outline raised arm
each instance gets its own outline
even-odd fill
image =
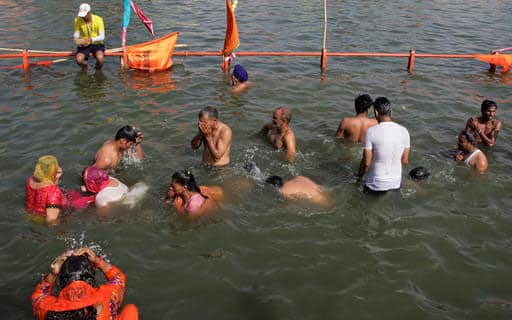
[[[203,134],[199,131],[193,138],[191,141],[191,148],[195,150],[196,149],[200,147],[202,143],[203,139]]]
[[[56,301],[56,297],[52,295],[52,293],[55,283],[55,281],[62,265],[67,258],[72,254],[72,251],[66,251],[54,260],[50,267],[51,272],[47,275],[42,277],[42,280],[39,282],[31,296],[33,312],[37,319],[42,320],[49,309]]]

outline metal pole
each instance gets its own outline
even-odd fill
[[[327,51],[326,47],[327,29],[327,0],[324,0],[324,24],[323,39],[323,43],[321,55],[321,70],[323,73],[326,69],[327,65]]]

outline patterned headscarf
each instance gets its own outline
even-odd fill
[[[55,156],[47,155],[39,158],[36,164],[33,176],[37,181],[42,182],[56,183],[56,177],[59,166],[58,162]]]
[[[109,178],[108,173],[104,170],[97,168],[93,166],[88,166],[90,167],[86,168],[83,174],[83,180],[87,190],[93,193],[98,193],[107,186],[109,182]]]

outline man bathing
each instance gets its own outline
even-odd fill
[[[307,177],[301,176],[297,176],[291,179],[284,181],[280,176],[271,176],[264,181],[278,188],[280,194],[287,200],[305,200],[317,205],[324,207],[328,207],[332,204],[331,200],[327,192],[320,186]]]
[[[338,129],[336,133],[336,139],[342,139],[347,140],[353,142],[364,142],[366,132],[368,128],[377,125],[377,120],[368,117],[369,110],[372,106],[373,102],[371,98],[368,94],[360,95],[355,99],[355,105],[356,117],[347,117],[343,118],[339,125]]]
[[[76,61],[83,69],[87,68],[87,61],[91,52],[96,59],[96,68],[101,69],[103,65],[105,48],[104,44],[105,34],[103,19],[99,16],[92,14],[90,5],[86,3],[82,3],[79,8],[78,16],[75,18],[74,25],[74,41],[77,46]]]
[[[459,134],[458,139],[458,149],[461,151],[455,155],[455,161],[464,161],[465,164],[474,169],[479,173],[483,173],[487,170],[488,164],[487,159],[484,153],[480,150],[476,148],[476,139],[473,133],[465,130]]]
[[[239,64],[237,64],[234,68],[231,77],[231,82],[232,86],[231,91],[233,93],[240,93],[244,91],[249,88],[252,84],[249,80],[249,77],[247,72],[244,67]]]
[[[487,146],[492,147],[496,144],[498,134],[502,127],[502,122],[495,118],[498,106],[497,106],[496,102],[489,100],[484,100],[481,105],[481,116],[477,118],[472,116],[466,123],[465,131],[469,130],[473,132],[475,136],[477,144],[483,144]]]
[[[284,149],[285,151],[285,159],[289,161],[295,160],[296,154],[296,141],[294,131],[290,128],[291,112],[286,107],[279,107],[274,111],[272,121],[268,123],[260,130],[259,135],[263,137],[267,137],[273,147],[279,150]]]
[[[202,144],[204,145],[203,158],[203,163],[214,166],[223,166],[229,164],[230,160],[230,150],[232,139],[232,132],[230,127],[218,120],[218,111],[212,107],[206,107],[200,111],[198,117],[198,132],[194,137],[191,142],[192,149],[198,149]]]
[[[406,128],[392,121],[391,114],[392,112],[391,105],[388,99],[384,97],[380,97],[375,100],[374,105],[374,113],[377,120],[378,124],[368,129],[366,133],[365,142],[363,149],[363,156],[360,165],[358,176],[361,177],[369,170],[370,170],[365,182],[364,188],[367,193],[382,193],[391,190],[396,190],[400,188],[402,176],[402,167],[408,164],[410,145],[410,137]]]
[[[105,170],[111,169],[115,169],[119,164],[125,155],[129,157],[134,157],[139,160],[143,159],[144,155],[142,148],[142,142],[143,136],[142,132],[133,126],[128,125],[119,129],[114,140],[109,140],[105,142],[95,155],[95,161],[93,165],[97,168]]]

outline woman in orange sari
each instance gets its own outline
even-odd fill
[[[69,251],[65,252],[55,259],[50,268],[51,272],[42,278],[41,282],[36,287],[31,297],[34,314],[38,320],[133,320],[138,320],[138,311],[136,305],[126,305],[120,314],[119,311],[124,295],[126,283],[126,277],[118,268],[103,260],[102,256],[98,256],[89,248],[82,248],[75,251]],[[95,286],[96,268],[100,269],[107,279],[107,283],[99,286]],[[57,279],[61,290],[57,296],[51,295]]]

